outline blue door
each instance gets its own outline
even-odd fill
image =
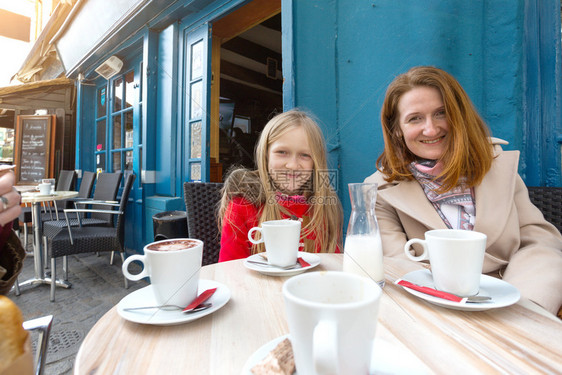
[[[184,29],[183,34],[183,68],[182,103],[183,113],[181,123],[183,131],[183,148],[180,157],[182,175],[179,181],[209,181],[210,164],[209,159],[210,135],[210,115],[209,111],[210,91],[210,70],[208,66],[210,59],[210,25],[207,23],[195,29]],[[183,191],[181,185],[179,191]]]

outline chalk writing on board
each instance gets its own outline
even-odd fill
[[[21,125],[19,131],[19,155],[18,159],[19,181],[26,182],[38,182],[42,179],[47,177],[49,170],[49,153],[51,145],[51,122],[49,117],[25,116],[21,116]]]

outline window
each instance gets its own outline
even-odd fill
[[[141,106],[140,85],[135,84],[135,70],[131,70],[119,75],[115,76],[108,84],[98,88],[97,92],[96,109],[96,146],[95,150],[96,158],[96,168],[97,172],[105,171],[110,172],[122,171],[125,176],[133,170],[134,130],[134,113],[135,105]]]

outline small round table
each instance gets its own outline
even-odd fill
[[[43,262],[42,237],[41,203],[67,199],[73,198],[79,195],[77,191],[57,191],[52,194],[47,195],[43,195],[37,192],[22,191],[21,198],[22,203],[31,203],[32,207],[32,224],[34,236],[33,248],[35,271],[35,277],[20,283],[16,284],[15,289],[16,296],[20,294],[20,287],[28,285],[43,284],[49,284],[52,282],[51,278],[45,277]],[[56,286],[61,286],[69,289],[70,285],[67,281],[62,280],[55,280]]]

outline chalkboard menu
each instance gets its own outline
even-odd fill
[[[48,115],[46,116],[18,116],[16,132],[15,156],[16,172],[16,180],[18,185],[39,183],[42,178],[51,178],[53,173],[53,166],[54,144],[56,115]]]

